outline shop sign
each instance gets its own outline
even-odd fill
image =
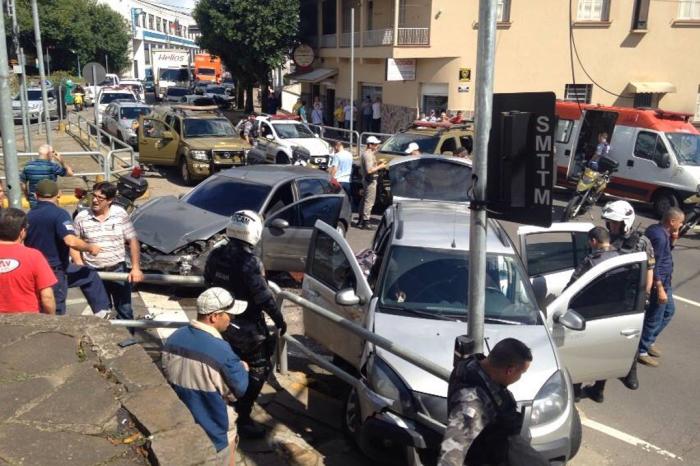
[[[387,58],[386,75],[386,81],[414,81],[416,78],[416,59],[401,59]]]

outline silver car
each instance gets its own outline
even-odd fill
[[[37,120],[43,116],[43,101],[41,88],[28,88],[27,91],[28,99],[27,103],[28,109],[28,115],[30,120]],[[50,118],[58,117],[58,112],[56,90],[51,86],[47,91],[49,114]],[[20,96],[18,93],[12,100],[12,111],[14,120],[20,120],[22,117],[22,112]]]
[[[630,370],[642,328],[646,258],[644,252],[619,256],[595,266],[564,291],[575,264],[585,256],[586,233],[593,225],[570,223],[553,225],[551,229],[525,227],[520,230],[521,255],[499,223],[489,220],[487,242],[485,326],[485,345],[487,349],[508,336],[522,340],[532,349],[534,359],[528,372],[511,388],[525,415],[523,434],[532,438],[532,444],[554,464],[564,464],[576,454],[581,443],[581,422],[573,401],[572,383],[622,377]],[[303,297],[389,340],[394,341],[451,371],[455,338],[467,332],[470,209],[466,203],[442,201],[434,183],[453,187],[471,173],[467,163],[444,157],[428,157],[428,169],[415,159],[392,162],[390,170],[412,165],[410,170],[402,170],[404,180],[423,192],[420,201],[406,199],[387,208],[370,246],[377,256],[366,276],[348,243],[333,228],[318,222],[311,242],[303,284]],[[371,390],[389,400],[388,408],[351,389],[345,404],[345,424],[365,453],[381,464],[419,464],[435,460],[447,419],[446,382],[305,310],[304,319],[305,334],[328,348],[347,369],[355,372]],[[394,172],[391,181],[402,179]],[[454,189],[444,192],[453,198]]]
[[[148,115],[153,111],[151,106],[136,102],[127,102],[117,101],[108,105],[102,115],[102,129],[108,133],[127,143],[136,149],[138,145],[137,136],[137,125],[139,116],[144,116]]]

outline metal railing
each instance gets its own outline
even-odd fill
[[[337,44],[337,34],[333,33],[335,34],[325,34],[321,36],[321,40],[320,47],[323,48],[336,48]]]
[[[105,154],[99,151],[61,152],[61,155],[67,158],[78,157],[89,157],[97,163],[100,169],[99,171],[74,171],[73,177],[87,177],[104,176],[105,180],[109,181],[112,175],[115,173],[130,171],[133,167],[120,168],[115,170],[113,167],[115,159],[120,160],[118,156],[121,150],[114,150]],[[27,158],[34,161],[37,157],[37,152],[17,152],[17,158]],[[4,154],[0,152],[0,160],[4,165]],[[5,175],[1,175],[0,179],[6,179]]]
[[[351,131],[349,129],[327,126],[308,124],[309,128],[316,134],[326,141],[331,143],[339,141],[349,145],[350,152],[357,151],[358,146],[357,143],[360,139],[360,135],[358,131],[355,130]]]
[[[393,45],[393,28],[386,28],[384,29],[380,29],[370,30],[364,31],[363,35],[363,46],[389,46]]]
[[[340,47],[350,47],[351,43],[351,38],[352,34],[350,32],[346,33],[342,33],[340,39]],[[354,42],[355,47],[359,47],[360,43],[360,33],[358,32],[359,33],[355,33]]]
[[[430,28],[398,28],[397,45],[430,45]]]

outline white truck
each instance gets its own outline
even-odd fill
[[[152,61],[153,73],[155,84],[155,92],[158,99],[162,99],[166,88],[178,85],[188,86],[190,78],[190,68],[189,64],[190,56],[189,52],[182,50],[173,50],[162,49],[152,51]]]

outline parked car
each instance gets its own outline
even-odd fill
[[[116,101],[108,105],[103,113],[102,120],[102,129],[108,133],[127,143],[138,150],[138,120],[140,116],[148,116],[152,111],[152,107],[142,103]]]
[[[498,221],[489,220],[486,240],[485,349],[510,336],[521,340],[533,350],[533,363],[521,380],[510,387],[525,415],[523,431],[531,436],[533,446],[554,464],[563,464],[575,456],[581,443],[581,421],[574,405],[572,383],[615,378],[626,375],[635,356],[643,321],[646,257],[644,253],[621,255],[597,265],[564,290],[576,264],[585,257],[585,236],[592,225],[580,223],[553,224],[551,229],[525,226],[518,230],[520,253]],[[349,244],[331,227],[319,221],[311,238],[301,296],[388,340],[397,342],[451,371],[455,338],[466,333],[469,307],[469,206],[462,202],[444,202],[454,194],[433,190],[429,200],[404,200],[387,208],[370,246],[377,258],[365,276]],[[446,382],[309,311],[304,311],[305,334],[329,349],[346,371],[354,372],[377,397],[351,389],[346,400],[343,422],[365,453],[381,464],[429,464],[435,460],[447,420]],[[419,188],[420,175],[412,181]]]
[[[180,199],[173,196],[154,198],[137,209],[131,217],[142,245],[141,266],[143,270],[180,274],[201,274],[208,256],[212,249],[226,243],[225,229],[232,214],[239,210],[250,209],[261,214],[265,221],[261,244],[261,254],[266,270],[291,271],[302,271],[314,223],[318,218],[331,225],[342,235],[348,229],[351,219],[349,200],[339,186],[332,183],[329,175],[321,171],[299,167],[251,166],[222,171],[209,178]]]
[[[193,94],[189,94],[181,98],[180,103],[188,105],[201,106],[218,106],[214,99],[206,96]]]
[[[129,89],[117,87],[102,87],[97,97],[96,104],[98,106],[97,117],[98,125],[101,125],[103,114],[109,104],[116,101],[129,102],[137,103],[138,101],[133,92]]]
[[[146,101],[145,93],[145,89],[141,81],[133,79],[123,79],[120,83],[121,87],[130,89],[134,94],[137,98],[139,102],[145,103]]]
[[[182,97],[187,95],[190,93],[188,89],[184,87],[173,86],[166,88],[162,101],[163,100],[164,102],[179,103]]]
[[[38,88],[28,88],[27,91],[28,99],[27,103],[29,116],[30,120],[37,120],[42,118],[43,108],[44,109],[41,88],[37,87]],[[53,87],[47,88],[49,114],[50,118],[58,117],[57,96],[56,91]],[[18,93],[12,100],[12,112],[14,120],[22,120],[22,112],[20,96]]]
[[[183,182],[188,185],[206,177],[218,170],[245,165],[250,145],[236,134],[230,121],[221,114],[215,106],[175,106],[157,107],[152,116],[141,118],[139,130],[139,148],[140,162],[156,165],[178,167]]]
[[[330,145],[316,134],[304,123],[293,117],[279,115],[265,116],[256,117],[254,130],[256,136],[257,149],[265,153],[266,162],[276,164],[290,164],[294,162],[294,150],[299,147],[308,152],[310,164],[316,168],[327,169],[330,159]]]
[[[215,100],[217,104],[220,108],[227,109],[232,107],[235,103],[236,98],[232,93],[232,91],[223,86],[217,85],[207,85],[204,90],[204,95],[210,97]]]

